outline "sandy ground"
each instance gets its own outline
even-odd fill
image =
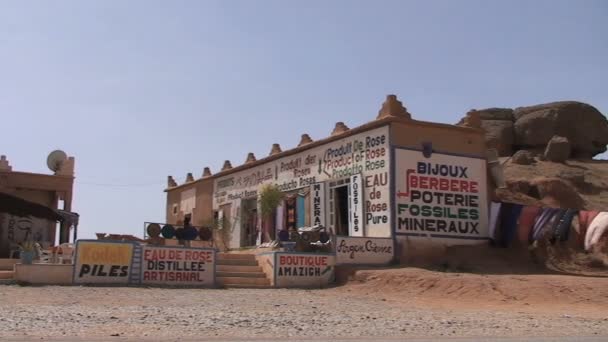
[[[346,285],[321,290],[263,289],[191,289],[60,287],[40,287],[0,286],[0,340],[49,337],[115,338],[136,337],[170,340],[212,338],[319,338],[472,337],[535,337],[575,336],[608,337],[608,278],[581,277],[554,275],[482,275],[431,271],[413,268],[358,271]]]

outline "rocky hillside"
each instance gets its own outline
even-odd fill
[[[592,160],[593,157],[606,151],[608,143],[608,121],[604,115],[591,105],[579,102],[556,102],[512,109],[506,108],[493,108],[469,111],[459,124],[481,126],[486,132],[486,142],[489,148],[495,148],[503,165],[507,188],[497,190],[494,199],[527,204],[540,204],[582,209],[608,210],[608,161]]]

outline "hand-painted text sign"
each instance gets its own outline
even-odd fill
[[[487,198],[486,163],[483,159],[454,156],[435,153],[429,158],[425,158],[421,152],[408,150],[396,149],[396,198],[397,234],[417,236],[429,236],[441,238],[484,239],[488,238],[487,215],[488,211]]]
[[[340,236],[336,236],[336,264],[343,264],[378,265],[384,265],[388,264],[393,260],[394,254],[394,246],[393,239],[389,238],[363,238]]]
[[[215,261],[215,250],[211,249],[195,248],[176,248],[144,246],[143,251],[142,259],[141,284],[176,285],[187,285],[210,286],[214,285]]]
[[[326,285],[333,281],[335,264],[335,256],[331,255],[308,254],[302,253],[286,253],[280,252],[276,254],[275,277],[275,284],[279,287],[321,287]]]
[[[74,283],[87,284],[127,284],[130,276],[134,245],[132,243],[112,242],[101,242],[85,240],[77,241],[76,250],[76,256],[74,272]]]

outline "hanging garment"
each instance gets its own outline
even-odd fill
[[[563,242],[568,240],[569,233],[572,221],[574,217],[578,210],[570,209],[561,209],[558,215],[558,219],[555,224],[554,229],[552,233],[551,242],[552,243],[559,241]]]
[[[608,233],[608,212],[600,212],[593,220],[589,226],[586,232],[585,241],[585,250],[591,251],[594,245],[598,243],[603,235]]]
[[[496,240],[496,234],[495,234],[497,229],[498,219],[501,207],[501,203],[499,202],[492,202],[490,208],[489,232],[489,238],[494,241]]]
[[[297,197],[296,210],[296,217],[297,225],[296,223],[297,228],[304,227],[305,225],[305,218],[306,214],[305,207],[305,199],[304,195],[298,195]]]
[[[543,208],[538,216],[533,228],[532,233],[532,241],[538,240],[544,235],[547,230],[552,228],[553,224],[557,218],[555,217],[560,214],[560,209],[550,208]]]
[[[579,211],[579,228],[578,235],[579,239],[578,239],[580,246],[585,247],[585,238],[587,230],[591,223],[600,212],[598,211]]]
[[[285,228],[289,231],[295,231],[297,222],[296,221],[296,200],[295,196],[289,198],[285,201],[286,223],[286,224]]]
[[[517,233],[518,241],[525,245],[529,244],[534,224],[537,218],[541,211],[541,208],[536,206],[525,206],[522,210],[519,220]]]
[[[285,221],[285,217],[284,219],[285,213],[285,203],[283,200],[280,205],[277,207],[276,212],[276,217],[275,221],[276,223],[275,228],[276,226],[276,233],[278,237],[279,232],[285,229],[284,223]],[[272,237],[276,239],[277,237]]]
[[[497,237],[497,241],[500,246],[505,248],[509,246],[514,239],[517,231],[517,224],[520,214],[522,210],[523,206],[518,204],[503,203],[502,208],[500,212],[500,231]]]

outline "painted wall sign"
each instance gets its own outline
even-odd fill
[[[388,125],[352,136],[264,164],[216,179],[214,185],[213,208],[217,209],[221,205],[234,202],[241,198],[256,197],[259,186],[269,183],[276,184],[281,190],[286,192],[315,185],[322,182],[341,179],[357,175],[361,176],[361,204],[362,208],[361,219],[367,236],[389,237],[391,233],[389,202],[389,137]],[[323,222],[325,213],[324,213],[315,217]],[[322,203],[320,204],[321,210],[326,211]]]
[[[9,252],[11,249],[11,244],[18,244],[24,242],[27,238],[39,243],[44,247],[50,246],[54,241],[54,237],[50,233],[55,228],[56,222],[40,218],[27,216],[23,217],[12,215],[5,213],[0,215],[0,257],[9,257]]]
[[[353,175],[350,182],[349,189],[350,200],[349,211],[349,236],[364,236],[363,227],[363,223],[362,186],[362,179],[361,175]]]
[[[488,215],[486,169],[486,162],[482,159],[464,157],[433,153],[430,158],[425,158],[421,152],[401,149],[397,149],[395,153],[396,159],[396,230],[397,234],[413,236],[429,236],[437,238],[480,240],[488,238]]]
[[[336,236],[336,264],[343,264],[378,265],[384,265],[388,264],[393,260],[394,254],[394,242],[392,238],[375,238]]]
[[[319,225],[326,226],[325,215],[325,183],[316,183],[311,186],[312,200],[311,221],[313,226]]]
[[[324,254],[298,253],[278,252],[275,256],[275,283],[277,287],[322,287],[327,285],[334,280],[335,262],[335,256]]]
[[[129,283],[129,278],[133,256],[134,244],[125,242],[102,242],[95,240],[78,240],[76,246],[76,254],[74,272],[74,283],[87,284],[125,284]]]
[[[215,250],[210,248],[180,248],[143,246],[143,257],[141,275],[141,284],[182,285],[213,286],[215,277]]]

